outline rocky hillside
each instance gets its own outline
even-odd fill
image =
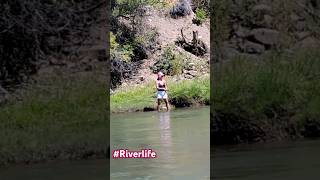
[[[216,11],[215,17],[217,21],[216,31],[220,31],[220,43],[221,59],[229,59],[237,55],[258,56],[272,50],[281,51],[285,50],[290,51],[295,51],[302,48],[319,48],[320,2],[316,0],[280,0],[278,1],[266,0],[230,1],[224,1],[216,2]]]
[[[214,1],[214,9],[212,18],[213,38],[210,44],[214,49],[211,82],[211,100],[213,104],[211,111],[211,141],[215,144],[230,144],[285,140],[301,138],[320,137],[320,121],[319,117],[320,99],[319,73],[320,63],[319,45],[320,6],[319,1],[307,0],[227,0],[225,1]]]
[[[191,79],[209,72],[210,38],[210,25],[207,10],[196,6],[195,1],[182,0],[180,1],[169,1],[163,4],[149,4],[137,5],[137,12],[130,12],[126,15],[113,16],[112,34],[111,38],[114,34],[114,41],[111,40],[111,60],[112,88],[129,85],[130,86],[148,82],[155,79],[155,73],[160,70],[165,72],[166,75],[173,76],[179,79],[187,78]],[[113,12],[117,12],[121,7],[121,3],[115,5]],[[201,24],[194,22],[201,19]]]
[[[49,1],[44,3],[39,1],[30,1],[14,0],[0,5],[1,12],[0,25],[1,23],[0,36],[0,105],[8,101],[13,95],[17,91],[37,80],[36,79],[44,74],[52,73],[56,70],[60,70],[64,69],[66,75],[80,72],[91,71],[98,67],[106,66],[106,47],[107,47],[105,30],[107,25],[105,8],[107,3],[103,1],[98,2],[94,1]]]

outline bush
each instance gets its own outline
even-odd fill
[[[157,0],[113,0],[113,2],[111,4],[112,16],[116,17],[119,16],[127,16],[131,15],[136,16],[140,16],[144,15],[146,6],[161,7],[165,4],[163,3],[162,3]]]
[[[127,44],[121,45],[116,41],[116,37],[111,31],[110,33],[110,53],[112,58],[114,58],[116,57],[121,59],[127,62],[130,62],[133,55],[134,54],[133,51],[134,50],[131,44]]]
[[[140,44],[145,47],[148,51],[152,51],[156,49],[157,47],[159,34],[156,28],[152,28],[146,27],[145,28],[141,27],[141,30],[138,32],[137,33],[135,37],[135,42],[138,44]],[[144,26],[146,25],[142,25],[140,26]]]
[[[171,46],[169,46],[165,48],[160,58],[151,68],[154,73],[161,71],[165,74],[168,75],[178,75],[182,73],[185,65],[185,57],[181,54],[177,54],[174,52],[174,48]]]
[[[210,9],[210,0],[193,0],[193,5],[194,9],[196,9],[200,8],[206,10],[208,13]]]
[[[125,79],[131,77],[133,73],[137,71],[137,69],[134,63],[129,63],[119,58],[115,57],[111,57],[111,67],[110,71],[111,79],[111,87],[112,89],[121,84],[124,78]]]
[[[169,81],[170,91],[170,103],[174,105],[176,107],[187,107],[196,104],[202,104],[209,105],[210,103],[210,79],[206,77],[205,78],[192,80],[185,80],[181,81],[178,85],[174,86],[170,86],[170,82]]]
[[[192,11],[191,2],[190,0],[184,0],[180,1],[174,6],[170,12],[171,17],[175,18],[182,17],[186,16],[191,14]]]
[[[201,25],[204,21],[205,23],[206,17],[207,19],[207,14],[205,10],[201,8],[197,8],[196,11],[196,15],[194,19],[193,20],[194,23],[198,25]]]
[[[245,127],[247,136],[250,131],[256,131],[260,133],[260,138],[284,138],[293,135],[300,134],[311,125],[317,128],[320,121],[320,115],[318,110],[320,107],[320,90],[318,69],[320,68],[320,53],[311,51],[309,52],[298,52],[292,55],[288,54],[272,54],[264,57],[262,61],[258,62],[256,60],[240,57],[229,62],[215,64],[213,79],[213,86],[212,100],[214,104],[212,107],[214,112],[213,123],[217,125],[214,132],[217,134],[230,130],[228,120],[234,124],[241,124],[244,126],[236,128],[237,133],[241,133],[240,129]],[[244,139],[238,139],[236,143],[243,140],[247,142],[248,138],[243,136]],[[233,134],[233,138],[241,137],[241,134]],[[251,136],[255,138],[248,141],[256,141],[255,135]]]
[[[150,53],[152,53],[157,47],[159,34],[155,28],[151,28],[147,26],[143,20],[143,16],[148,10],[148,5],[154,5],[160,2],[153,0],[136,0],[132,1],[122,0],[116,0],[113,4],[112,10],[111,33],[110,38],[111,48],[111,65],[112,63],[111,72],[112,76],[111,82],[112,88],[121,85],[122,81],[127,78],[131,77],[132,73],[137,71],[142,61],[143,60],[148,58]],[[125,23],[119,19],[120,17],[129,20]]]

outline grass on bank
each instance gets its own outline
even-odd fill
[[[229,62],[215,64],[212,87],[212,95],[213,105],[211,106],[215,123],[221,123],[229,121],[235,125],[244,122],[243,127],[234,127],[230,125],[229,129],[220,129],[216,126],[217,135],[225,133],[226,136],[234,136],[234,141],[238,141],[237,138],[249,138],[250,134],[249,131],[258,131],[263,135],[268,135],[268,133],[275,133],[272,131],[278,131],[279,135],[272,134],[276,136],[286,136],[285,134],[296,136],[301,134],[304,136],[320,136],[320,72],[320,54],[317,50],[303,51],[292,54],[270,54],[262,59],[258,60],[240,57]],[[245,126],[250,124],[255,125],[251,129]],[[244,133],[242,135],[236,133]]]
[[[23,163],[43,161],[55,159],[82,159],[93,156],[105,156],[106,152],[106,138],[108,133],[106,105],[107,101],[105,82],[97,80],[97,76],[93,74],[89,76],[81,76],[69,77],[55,76],[43,77],[43,81],[28,87],[23,94],[22,100],[10,103],[0,107],[0,164],[15,163]]]
[[[210,94],[210,82],[209,77],[192,80],[173,81],[169,79],[168,82],[169,91],[168,93],[171,104],[177,107],[185,106],[189,106],[195,104],[209,104]],[[118,90],[115,94],[111,95],[110,100],[110,104],[111,112],[118,112],[133,111],[142,110],[145,108],[155,108],[156,102],[156,97],[155,82],[150,83],[146,84],[132,88],[127,88]]]

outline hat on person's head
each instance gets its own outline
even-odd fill
[[[165,76],[164,75],[161,71],[159,73],[158,71],[158,76],[161,77]]]

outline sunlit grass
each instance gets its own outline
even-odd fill
[[[213,118],[219,116],[219,120],[223,121],[233,120],[247,122],[243,125],[248,125],[250,121],[257,123],[262,127],[272,127],[277,126],[277,128],[290,133],[300,133],[307,132],[306,127],[320,127],[320,72],[320,52],[311,50],[309,51],[303,51],[292,54],[280,54],[272,53],[258,60],[240,57],[228,62],[214,65],[215,66],[212,79],[212,95],[213,105],[211,106],[213,114]],[[268,129],[262,129],[268,133]],[[277,121],[276,125],[273,121]]]
[[[132,88],[126,88],[119,90],[111,96],[110,101],[111,112],[134,111],[138,110],[142,110],[145,108],[155,108],[156,102],[156,91],[154,81],[149,83]],[[209,84],[210,84],[209,77],[192,80],[188,80],[176,81],[169,79],[168,82],[169,91],[168,93],[170,102],[174,105],[178,106],[182,103],[193,104],[198,103],[205,104],[209,104],[209,99],[210,95]]]

